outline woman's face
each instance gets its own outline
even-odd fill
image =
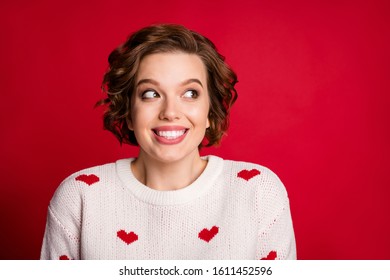
[[[198,147],[205,135],[205,131],[209,126],[208,114],[209,110],[209,97],[207,88],[207,74],[205,66],[202,61],[197,55],[176,52],[174,53],[160,53],[148,55],[142,59],[136,78],[134,91],[131,104],[131,118],[128,123],[129,128],[134,132],[141,149],[140,154],[145,153],[150,157],[161,162],[172,162],[193,156],[199,156]]]

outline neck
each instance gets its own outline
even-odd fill
[[[158,190],[175,190],[183,188],[194,182],[201,174],[207,165],[207,161],[201,159],[198,151],[180,160],[169,162],[161,162],[152,158],[141,150],[137,159],[133,161],[131,166],[133,174],[137,179],[139,181],[150,188]]]

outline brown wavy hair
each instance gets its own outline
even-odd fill
[[[205,146],[218,145],[229,127],[229,112],[237,97],[235,86],[237,82],[237,77],[233,70],[226,64],[223,56],[217,52],[215,45],[205,37],[180,25],[168,24],[162,24],[146,27],[130,35],[126,42],[111,52],[108,59],[109,65],[102,82],[102,89],[107,94],[107,98],[100,100],[96,105],[106,105],[107,109],[103,116],[104,128],[112,132],[121,143],[138,145],[134,132],[128,128],[127,121],[130,116],[131,104],[131,99],[134,89],[136,76],[141,61],[145,56],[156,53],[177,52],[182,52],[199,56],[206,67],[208,88],[210,102],[209,117],[210,127],[206,129],[205,136],[208,142]],[[201,142],[200,147],[204,145]]]

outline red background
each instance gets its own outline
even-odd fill
[[[277,173],[285,184],[290,196],[299,259],[390,259],[389,146],[389,64],[389,25],[390,7],[387,1],[218,1],[199,0],[195,2],[183,1],[49,1],[2,1],[0,23],[1,138],[0,219],[0,259],[35,259],[39,257],[49,199],[62,179],[80,169],[136,155],[137,149],[130,147],[120,147],[114,137],[102,129],[101,109],[93,109],[94,103],[101,98],[100,82],[106,68],[108,53],[126,38],[129,33],[150,24],[165,22],[183,24],[211,38],[239,76],[239,98],[233,110],[229,134],[218,149],[203,149],[202,154],[215,154],[225,158],[255,162],[267,166]]]

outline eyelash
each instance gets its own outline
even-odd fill
[[[156,91],[152,90],[148,90],[144,91],[141,95],[141,98],[144,99],[150,99],[154,98],[159,97],[159,95]],[[153,92],[153,96],[152,98],[148,97],[145,97],[145,94],[149,92]]]
[[[199,94],[197,90],[188,90],[184,92],[183,96],[188,92],[192,92],[194,96],[195,97],[191,97],[189,98],[194,99],[198,98]]]
[[[141,98],[144,99],[151,99],[160,97],[160,95],[154,90],[146,90],[141,94]],[[187,92],[191,92],[193,93],[193,97],[188,97],[191,99],[197,99],[199,95],[198,91],[196,90],[186,90],[183,95],[184,98]],[[151,92],[153,93],[153,97],[145,97],[145,94],[149,92]]]

